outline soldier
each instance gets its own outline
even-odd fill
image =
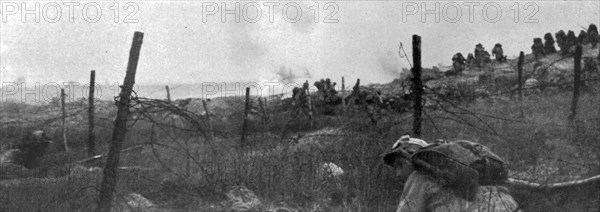
[[[474,57],[473,53],[469,53],[466,60],[466,64],[470,67],[472,66],[475,61],[475,57]]]
[[[316,81],[314,84],[316,88],[317,86],[319,96],[319,100],[323,100],[326,104],[330,104],[337,105],[337,104],[341,103],[341,98],[337,96],[337,92],[335,89],[336,82],[335,84],[335,81],[332,85],[330,78],[326,78],[325,80]]]
[[[352,95],[358,95],[360,92],[360,79],[357,79],[357,80],[354,86],[353,87]]]
[[[395,168],[396,177],[398,177],[402,180],[406,180],[413,171],[414,171],[412,161],[404,155],[397,155],[393,150],[399,148],[405,151],[411,155],[419,149],[428,145],[428,143],[421,139],[411,138],[409,133],[405,133],[392,145],[392,152],[388,153],[384,156],[384,160],[387,165],[390,165]]]
[[[17,144],[11,146],[9,150],[5,152],[0,155],[0,163],[8,163],[17,164],[23,166],[27,168],[33,168],[39,166],[42,158],[48,149],[49,145],[53,143],[43,130],[37,130],[30,135],[26,136],[22,141]]]
[[[331,89],[333,88],[331,82],[330,78],[326,78],[325,81],[324,91],[326,98],[330,95],[331,95]]]
[[[345,97],[345,101],[347,105],[352,105],[358,103],[358,104],[362,104],[362,102],[360,100],[360,79],[357,79],[357,81],[355,85],[353,86],[351,94]]]
[[[400,180],[404,181],[404,187],[397,212],[454,211],[508,212],[517,211],[518,207],[516,202],[502,184],[495,184],[487,180],[496,176],[488,175],[473,174],[474,170],[460,166],[454,166],[452,161],[458,158],[469,160],[476,159],[480,156],[487,155],[485,159],[498,158],[485,147],[472,143],[463,142],[460,144],[444,141],[434,144],[428,144],[423,140],[411,138],[407,135],[403,135],[400,140],[395,142],[391,151],[385,154],[383,158],[386,165],[392,166]],[[434,161],[440,160],[440,164],[447,164],[443,171],[436,173],[436,164],[423,162],[421,153],[424,153]],[[430,153],[434,152],[449,153],[457,158],[448,160]],[[462,143],[479,151],[480,155],[473,154],[471,150],[467,150]],[[450,182],[475,182],[472,186],[468,184],[455,185]],[[443,175],[451,173],[448,177]]]
[[[575,49],[571,49],[577,45],[577,39],[574,32],[570,30],[569,30],[567,34],[566,41],[566,46],[565,44],[567,54],[571,54],[574,50]]]
[[[590,24],[590,25],[587,32],[589,39],[590,43],[592,44],[592,48],[595,48],[597,44],[600,40],[600,36],[597,29],[596,25],[592,24]]]
[[[541,38],[534,38],[533,43],[534,41],[534,43],[531,48],[534,55],[537,60],[540,57],[545,55],[544,50],[544,46],[542,42]]]
[[[303,88],[302,89],[306,91],[308,91],[309,87],[309,84],[307,79],[303,85]]]
[[[561,54],[564,55],[566,55],[568,51],[568,50],[566,46],[567,42],[566,41],[566,35],[564,31],[562,30],[561,30],[555,34],[556,40],[557,43],[561,50]]]
[[[309,84],[307,79],[301,88],[295,87],[293,90],[293,97],[296,107],[296,112],[293,114],[296,115],[301,112],[305,114],[309,114],[308,109],[309,111],[308,104],[308,94]]]
[[[455,73],[457,74],[460,73],[464,70],[465,66],[466,59],[464,57],[461,53],[457,53],[452,57],[454,72]]]
[[[538,80],[534,78],[530,78],[525,81],[524,85],[525,93],[524,91],[525,96],[529,97],[532,96],[539,95],[541,92],[539,85],[540,84]]]
[[[546,54],[551,54],[556,52],[556,50],[554,46],[555,41],[554,40],[551,33],[546,33],[544,37],[545,42],[544,43],[544,49]]]
[[[593,32],[596,32],[594,33],[598,34],[598,30],[596,25],[594,24],[590,24],[588,28],[587,33],[590,34]]]
[[[487,63],[491,63],[492,61],[490,53],[487,51],[483,51],[483,59],[482,57],[484,64]]]
[[[588,35],[586,31],[582,30],[581,29],[579,36],[577,37],[577,41],[580,45],[584,45],[588,43],[589,43]]]
[[[474,49],[475,60],[478,67],[481,67],[484,61],[484,54],[485,50],[481,43],[478,43],[476,46],[475,51]]]
[[[336,95],[338,94],[337,90],[335,88],[337,84],[336,82],[333,82],[331,87],[330,92],[331,94]]]
[[[587,88],[588,84],[592,82],[591,80],[598,78],[599,72],[597,63],[595,62],[593,58],[586,58],[588,57],[584,58],[584,66],[581,78],[582,80],[582,87]],[[590,80],[589,82],[587,81]]]
[[[294,103],[298,108],[302,108],[306,106],[307,100],[307,92],[309,87],[308,82],[307,80],[303,85],[303,87],[302,88],[296,87],[293,90],[292,99],[293,97]]]
[[[495,56],[497,62],[503,63],[501,62],[506,62],[506,58],[503,54],[503,52],[502,45],[499,43],[497,43],[492,50],[492,55]]]
[[[323,100],[326,94],[325,93],[325,83],[324,85],[323,80],[319,80],[321,81],[315,81],[315,83],[313,84],[317,89],[317,97],[320,99],[318,100]]]

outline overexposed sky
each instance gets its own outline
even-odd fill
[[[73,15],[68,14],[70,7],[63,2],[32,1],[20,2],[1,1],[0,6],[2,15],[0,25],[0,81],[8,82],[23,78],[28,82],[87,82],[92,69],[97,71],[97,83],[123,82],[133,31],[141,31],[145,33],[136,79],[138,84],[170,84],[233,81],[251,81],[260,82],[280,80],[280,70],[293,73],[299,82],[327,77],[338,79],[343,76],[352,83],[358,77],[364,82],[388,82],[399,75],[400,69],[410,67],[405,59],[398,55],[399,42],[403,42],[407,53],[411,59],[411,36],[416,33],[422,37],[423,65],[429,67],[441,63],[449,65],[453,54],[460,51],[465,55],[473,50],[476,43],[482,43],[487,51],[500,42],[509,57],[518,55],[519,50],[529,53],[533,37],[542,37],[547,32],[554,33],[561,29],[579,31],[591,23],[600,24],[600,3],[596,1],[532,1],[497,1],[492,4],[486,2],[464,1],[451,2],[447,1],[332,1],[325,7],[328,1],[298,1],[290,3],[300,5],[302,15],[296,23],[283,19],[283,5],[291,2],[275,2],[273,22],[269,21],[269,3],[264,1],[240,1],[240,21],[236,24],[234,15],[226,15],[225,23],[220,19],[223,6],[234,9],[236,1],[117,1],[119,7],[113,2],[97,2],[102,14],[96,14],[94,5],[88,5],[84,15],[84,1],[73,7]],[[33,11],[37,3],[41,9],[39,15],[26,14],[24,6]],[[294,7],[288,7],[286,19],[294,18],[296,13]],[[257,15],[256,11],[262,11],[262,17],[255,23],[249,22]],[[215,4],[218,11],[213,15],[208,14]],[[126,16],[135,11],[134,15],[125,22]],[[58,18],[56,8],[60,8],[62,15]],[[472,5],[474,13],[470,14],[468,5]],[[425,9],[432,10],[431,14],[423,13]],[[457,7],[461,13],[461,17],[456,16]],[[487,4],[487,16],[482,14]],[[114,17],[118,7],[119,18]],[[337,20],[337,23],[324,23],[328,21]],[[519,17],[514,17],[518,7]],[[441,21],[436,22],[436,13]],[[314,13],[318,7],[318,18]],[[436,3],[440,8],[435,11]]]

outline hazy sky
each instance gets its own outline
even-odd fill
[[[326,7],[326,1],[299,1],[289,5],[286,18],[293,19],[296,13],[295,3],[302,8],[300,20],[295,23],[285,20],[282,14],[285,1],[274,7],[273,22],[269,21],[269,2],[240,1],[240,22],[236,24],[234,15],[226,15],[225,23],[221,21],[222,3],[233,11],[236,2],[143,1],[119,1],[119,16],[115,24],[115,2],[99,2],[100,19],[93,23],[96,14],[94,5],[69,5],[40,1],[39,23],[35,21],[36,15],[24,15],[28,20],[22,20],[23,6],[33,11],[37,3],[30,1],[25,3],[1,1],[2,12],[0,52],[1,82],[13,81],[22,76],[27,82],[63,82],[70,81],[87,82],[92,69],[97,70],[97,82],[122,83],[134,30],[145,33],[136,79],[139,84],[166,84],[235,81],[253,81],[260,82],[281,80],[281,75],[295,75],[297,81],[314,80],[323,77],[338,79],[344,75],[349,82],[359,78],[364,82],[388,82],[398,75],[399,70],[410,67],[405,59],[398,55],[399,42],[403,42],[407,53],[411,59],[411,35],[422,35],[423,66],[450,64],[452,55],[457,52],[470,53],[478,42],[489,51],[495,43],[501,43],[509,57],[517,55],[520,50],[529,53],[533,37],[542,37],[547,32],[554,33],[561,29],[579,31],[591,23],[600,24],[600,3],[596,1],[541,1],[533,2],[501,1],[487,5],[487,17],[483,13],[487,2],[443,1],[412,2],[388,1],[334,1]],[[423,4],[434,14],[425,14],[426,20],[422,20]],[[257,15],[256,11],[262,11],[261,19],[255,23],[249,22]],[[137,10],[130,20],[138,23],[125,23],[126,16]],[[338,20],[337,23],[325,23],[326,16],[330,14],[337,9],[327,20]],[[69,7],[73,6],[73,19],[69,21]],[[469,5],[474,5],[474,13],[470,14]],[[215,8],[220,10],[213,15],[208,14]],[[439,6],[439,12],[434,11],[436,2]],[[61,17],[56,16],[58,7],[61,11]],[[316,19],[315,8],[320,8]],[[516,7],[519,13],[515,23]],[[436,22],[435,12],[441,21]],[[456,15],[459,8],[462,16]],[[501,14],[496,12],[499,7]]]

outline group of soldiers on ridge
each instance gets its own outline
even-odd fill
[[[570,30],[566,33],[562,29],[555,34],[556,41],[553,37],[551,33],[547,33],[543,36],[544,41],[540,38],[533,38],[533,44],[531,47],[532,53],[536,59],[540,58],[546,55],[558,52],[565,57],[573,54],[577,45],[585,45],[590,44],[592,48],[596,48],[598,43],[600,42],[600,37],[596,24],[590,24],[587,30],[581,30],[578,36],[576,36],[574,31]],[[453,65],[453,71],[451,74],[461,73],[467,67],[471,68],[474,67],[482,68],[491,63],[493,55],[497,63],[505,63],[507,60],[500,43],[495,44],[491,54],[484,49],[483,45],[480,43],[475,46],[474,53],[469,53],[466,59],[461,53],[457,53],[452,57]],[[556,49],[554,45],[556,43],[560,49],[560,51]]]
[[[481,68],[486,66],[486,64],[492,63],[492,56],[494,56],[496,62],[501,63],[506,62],[506,57],[504,54],[502,46],[500,43],[496,43],[492,51],[492,55],[487,51],[485,49],[481,43],[480,43],[475,46],[474,53],[469,53],[466,59],[461,53],[457,53],[452,57],[454,74],[460,73],[467,67],[477,67]]]
[[[541,38],[534,38],[534,43],[531,48],[534,55],[536,59],[540,57],[548,54],[552,54],[558,52],[554,46],[555,41],[560,49],[560,54],[564,56],[570,55],[574,53],[575,49],[574,47],[578,45],[584,45],[591,44],[591,48],[596,48],[600,38],[596,24],[590,24],[587,30],[581,30],[577,38],[574,31],[570,30],[566,33],[562,30],[558,31],[555,35],[556,40],[553,38],[551,33],[546,33],[544,36],[544,44]]]

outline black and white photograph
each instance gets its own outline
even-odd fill
[[[395,0],[197,0],[104,0],[98,1],[0,0],[0,212],[59,212],[82,211],[113,212],[535,212],[600,212],[600,2],[588,0],[499,1]]]

